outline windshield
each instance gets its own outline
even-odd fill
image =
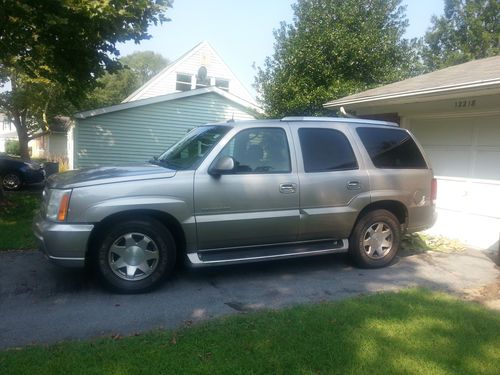
[[[157,160],[158,163],[173,169],[187,169],[196,168],[208,153],[230,129],[230,127],[222,126],[200,126],[192,130],[183,138],[161,155]]]

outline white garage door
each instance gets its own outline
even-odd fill
[[[487,230],[488,244],[498,239],[498,235],[500,219],[500,116],[481,116],[465,118],[415,119],[409,119],[409,127],[421,143],[430,159],[435,174],[438,180],[438,192],[437,207],[443,210],[441,217],[447,217],[449,222],[460,220],[461,224],[455,227],[455,232],[460,233],[472,229],[476,232],[482,229]]]

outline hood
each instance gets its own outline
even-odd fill
[[[131,165],[109,166],[104,167],[90,168],[70,171],[53,175],[46,181],[49,188],[72,188],[96,185],[112,183],[150,179],[169,178],[174,176],[176,171],[161,166],[150,164],[135,164]]]
[[[6,161],[15,163],[20,164],[30,165],[34,167],[35,168],[41,168],[41,164],[37,162],[32,160],[28,161],[24,160],[18,156],[15,156],[4,153],[0,153],[0,161]]]

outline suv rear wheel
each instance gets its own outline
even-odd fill
[[[115,223],[102,239],[97,254],[97,267],[100,275],[106,284],[116,291],[123,293],[140,293],[148,291],[159,285],[165,278],[171,274],[175,264],[176,248],[174,240],[168,229],[156,220],[148,218],[139,218]]]
[[[369,212],[362,217],[358,222],[350,238],[350,253],[354,261],[360,266],[366,268],[376,268],[383,267],[389,264],[399,250],[401,235],[400,225],[396,217],[389,211],[380,209]]]

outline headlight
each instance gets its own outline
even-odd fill
[[[53,221],[66,221],[70,200],[72,189],[67,190],[51,189],[49,195],[49,199],[46,212],[47,218]]]

